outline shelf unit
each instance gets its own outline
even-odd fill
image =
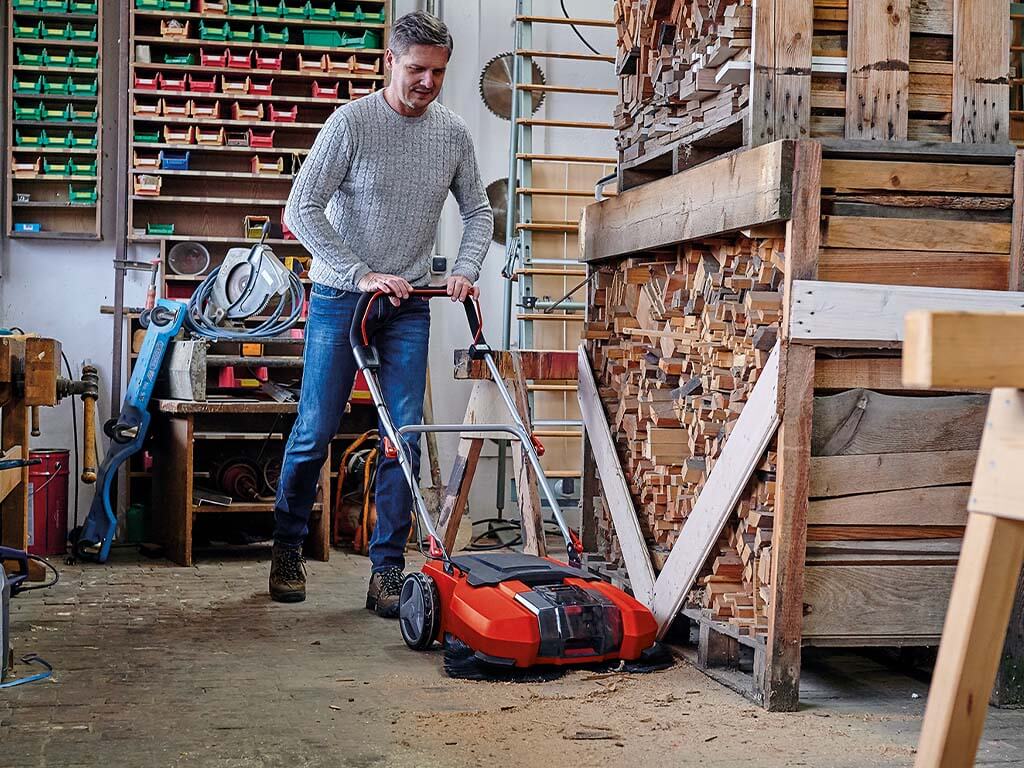
[[[7,157],[5,181],[8,235],[12,237],[95,240],[101,238],[103,86],[102,72],[103,2],[65,2],[61,11],[43,10],[31,0],[13,0],[7,4],[7,57],[8,75],[6,119]],[[64,136],[66,143],[42,145],[38,143],[44,132],[50,141]],[[66,93],[69,81],[84,92]],[[84,12],[68,12],[73,8],[81,8]],[[71,141],[84,143],[76,147]]]
[[[288,18],[263,14],[267,7],[299,8],[298,0],[288,0],[282,7],[267,1],[250,4],[248,14],[215,12],[205,0],[192,0],[188,10],[142,7],[134,0],[131,12],[130,169],[129,233],[133,241],[151,241],[151,225],[173,225],[175,237],[206,243],[212,238],[243,238],[245,215],[270,217],[275,240],[283,237],[283,208],[294,176],[323,123],[338,106],[384,86],[383,57],[390,4],[384,0],[340,0],[311,3],[315,9],[334,8],[333,18]],[[249,146],[250,130],[258,137],[274,132],[271,146]],[[234,35],[252,35],[252,39],[202,39],[221,32],[226,24]],[[137,194],[136,184],[159,185],[159,194]],[[238,92],[246,82],[270,92]],[[254,170],[257,162],[281,170],[276,173]],[[313,96],[315,89],[337,90],[337,95]],[[294,120],[272,120],[271,112],[294,116]],[[305,70],[302,63],[319,62],[320,70]],[[143,164],[160,162],[160,167],[137,167],[136,156]],[[357,6],[371,18],[354,19]],[[246,2],[216,5],[237,9]],[[220,110],[215,120],[209,116],[212,109]],[[359,45],[346,44],[359,37]],[[329,59],[333,70],[324,71]]]
[[[336,10],[352,13],[358,5],[367,11],[384,14],[385,22],[330,21],[212,13],[200,0],[192,0],[189,10],[138,8],[132,0],[129,78],[128,225],[131,242],[158,245],[160,265],[159,295],[186,302],[204,277],[222,262],[229,249],[256,242],[245,237],[245,216],[268,215],[273,227],[267,243],[290,268],[308,268],[310,255],[282,226],[283,209],[295,175],[323,123],[340,106],[352,100],[347,87],[383,87],[383,54],[390,3],[385,0],[335,0]],[[193,481],[215,491],[217,466],[228,457],[280,456],[295,416],[295,406],[223,400],[212,403],[179,403],[182,412],[162,411],[154,425],[158,447],[150,469],[145,453],[130,459],[128,499],[150,503],[154,527],[174,561],[190,564],[193,534],[212,526],[223,532],[238,524],[265,530],[273,504],[266,500],[236,500],[228,507],[192,504]],[[208,348],[208,390],[213,398],[229,393],[259,395],[251,380],[266,373],[274,383],[299,385],[304,340],[297,338],[266,342],[255,356],[238,342],[218,342]],[[373,408],[363,407],[366,393],[353,393],[351,410],[331,444],[311,522],[307,554],[320,560],[327,557],[338,463],[346,445],[375,424]],[[169,143],[164,129],[185,132],[206,127],[231,133],[275,131],[273,147]],[[168,255],[177,244],[198,243],[208,250],[211,265],[199,275],[175,274],[168,264]],[[300,45],[304,31],[353,35],[373,31],[380,43],[362,50]],[[376,72],[340,73],[298,71],[298,56],[346,61],[354,54]],[[281,58],[282,70],[228,67],[200,60],[202,55],[222,56],[227,52]],[[254,42],[199,40],[199,21],[208,27],[254,28]],[[223,93],[223,79],[272,84],[271,94]],[[259,26],[274,32],[289,28],[289,44],[261,42]],[[136,317],[129,317],[133,365],[143,333]],[[219,118],[195,117],[181,110],[190,102],[202,109],[219,109]],[[160,35],[171,22],[189,25],[186,38]],[[269,121],[271,110],[296,113],[294,122]],[[168,496],[162,489],[186,480],[189,493]],[[313,86],[338,88],[338,97],[313,97]],[[139,194],[136,181],[152,186],[158,178],[159,194]],[[193,64],[166,63],[165,57],[191,56]],[[254,171],[254,157],[279,172]],[[230,367],[236,374],[235,384],[221,372]],[[152,225],[173,225],[173,232],[154,230]],[[138,141],[145,133],[156,134],[157,141]],[[215,92],[194,89],[213,81]],[[305,311],[294,332],[303,335]],[[143,87],[159,75],[156,89]],[[168,471],[181,474],[172,483]],[[236,103],[243,114],[232,116]]]

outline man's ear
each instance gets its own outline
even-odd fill
[[[393,52],[390,48],[386,48],[384,58],[385,66],[386,70],[392,70],[394,66],[395,56]]]

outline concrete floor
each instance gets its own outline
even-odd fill
[[[342,766],[412,768],[491,766],[613,765],[628,760],[631,766],[869,766],[910,765],[928,684],[896,674],[859,656],[828,654],[808,660],[806,706],[796,714],[767,714],[683,662],[667,672],[638,676],[575,672],[559,681],[541,684],[473,683],[445,678],[438,652],[418,654],[405,648],[395,623],[376,618],[363,608],[367,560],[334,552],[330,563],[309,563],[310,599],[299,605],[275,605],[266,597],[267,562],[250,555],[203,561],[193,569],[121,559],[110,565],[63,567],[63,579],[55,588],[15,598],[12,627],[18,655],[34,650],[56,666],[54,679],[0,692],[0,768],[30,766]],[[1024,765],[1024,711],[991,711],[979,759],[981,765]]]

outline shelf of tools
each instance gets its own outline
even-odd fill
[[[131,12],[131,55],[129,79],[128,224],[130,241],[159,247],[154,273],[159,295],[185,302],[232,248],[257,241],[266,222],[272,227],[266,242],[306,286],[308,297],[292,336],[259,343],[215,342],[205,352],[206,403],[161,402],[158,407],[155,450],[135,457],[129,469],[130,502],[149,504],[150,537],[162,541],[171,560],[190,564],[194,548],[206,544],[240,544],[269,537],[273,496],[284,446],[296,413],[295,402],[280,402],[299,393],[308,298],[310,256],[284,225],[283,212],[292,181],[323,123],[339,106],[383,87],[383,56],[390,11],[385,0],[325,2],[248,2],[197,0],[134,0]],[[357,388],[350,416],[332,444],[314,511],[307,555],[326,560],[332,535],[330,519],[340,460],[346,446],[374,424],[365,393]],[[187,465],[187,494],[166,494],[172,480],[161,464]],[[136,319],[130,321],[133,365],[143,334]],[[339,529],[333,540],[346,539]]]

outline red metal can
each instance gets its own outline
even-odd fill
[[[28,551],[33,554],[44,556],[64,554],[66,550],[68,510],[69,468],[70,451],[66,449],[39,449],[30,451],[30,459],[40,459],[43,463],[29,466],[30,522]]]

